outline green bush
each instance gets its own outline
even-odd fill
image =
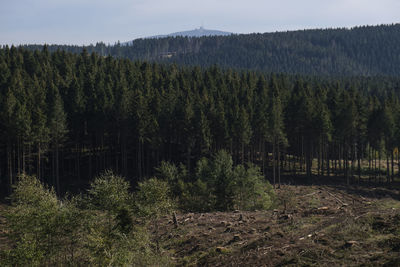
[[[123,209],[129,209],[130,205],[132,199],[129,190],[130,186],[128,182],[123,178],[114,174],[112,171],[107,171],[95,178],[95,180],[91,183],[90,188],[88,191],[89,203],[91,209],[100,210],[109,212],[114,215],[116,215]]]
[[[208,189],[212,192],[215,198],[215,203],[213,203],[213,209],[224,211],[233,209],[235,194],[234,190],[235,182],[235,177],[232,158],[228,152],[222,150],[217,152],[211,160],[204,158],[198,161],[196,173],[196,178],[204,182],[208,185]]]
[[[250,164],[246,167],[242,165],[233,166],[233,162],[231,157],[226,151],[222,150],[215,154],[211,160],[204,158],[197,162],[196,178],[204,184],[207,185],[207,189],[196,186],[193,188],[199,188],[202,190],[192,192],[193,197],[198,201],[202,201],[203,206],[225,211],[225,210],[240,209],[244,210],[267,209],[271,208],[275,198],[273,189],[269,182],[265,180],[257,166]],[[206,192],[210,192],[208,196],[205,195]]]
[[[48,189],[44,186],[34,177],[26,175],[20,175],[11,196],[12,205],[6,215],[7,221],[10,228],[9,237],[15,244],[14,249],[8,253],[10,262],[23,265],[24,262],[31,262],[38,265],[45,259],[50,262],[53,258],[57,256],[58,236],[57,225],[59,221],[59,217],[61,204],[56,197],[54,190]]]
[[[53,190],[47,188],[35,177],[23,175],[19,178],[11,198],[12,204],[6,215],[9,237],[13,244],[11,249],[2,254],[2,265],[9,266],[77,265],[114,266],[135,266],[155,265],[168,262],[167,258],[161,256],[155,252],[148,233],[137,225],[133,225],[132,214],[132,196],[129,192],[129,183],[110,172],[106,172],[94,180],[86,196],[59,200]],[[140,185],[139,195],[145,195],[151,198],[159,193],[164,197],[168,192],[165,186],[151,180]],[[147,207],[146,211],[150,214],[164,212],[169,206],[167,199],[154,210],[152,205],[157,203],[160,198],[153,202],[146,203],[142,197],[142,207]],[[150,194],[142,194],[145,192],[154,192]]]
[[[86,243],[90,264],[94,265],[121,266],[126,266],[134,264],[139,266],[156,264],[161,258],[152,251],[150,239],[148,235],[144,229],[133,225],[132,214],[134,207],[137,215],[152,218],[157,214],[162,214],[169,206],[168,185],[151,179],[139,184],[139,189],[133,197],[129,190],[130,186],[128,182],[121,177],[114,174],[109,170],[99,176],[91,183],[91,187],[88,191],[88,200],[91,211]]]
[[[248,164],[247,169],[242,165],[238,165],[234,171],[235,175],[234,196],[234,204],[235,208],[242,210],[263,210],[271,208],[275,200],[275,195],[272,187],[268,181],[265,181],[258,167],[252,164]]]
[[[181,209],[189,211],[196,211],[203,212],[215,210],[219,210],[223,211],[235,209],[250,210],[271,208],[275,199],[275,195],[272,186],[265,180],[258,167],[252,164],[233,166],[232,156],[222,149],[210,159],[204,158],[200,159],[197,163],[194,175],[191,178],[183,167],[179,168],[172,164],[163,162],[161,166],[157,169],[160,177],[167,182],[174,192],[173,195],[177,200]]]
[[[185,184],[188,178],[188,173],[184,165],[180,164],[179,167],[169,162],[162,161],[160,166],[156,170],[157,174],[157,178],[167,182],[170,188],[171,198],[176,199],[180,197],[184,194],[186,189]]]
[[[174,204],[170,197],[170,188],[167,182],[156,178],[151,178],[139,183],[137,192],[135,193],[134,202],[135,210],[138,215],[148,218],[157,218],[160,216],[165,215],[171,212],[174,208]]]

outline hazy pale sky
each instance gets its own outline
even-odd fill
[[[102,41],[113,44],[119,40],[123,42],[137,38],[186,30],[197,28],[202,25],[206,28],[238,33],[269,32],[312,28],[351,27],[359,25],[370,25],[400,23],[400,0],[194,0],[39,0],[0,0],[0,44],[18,44],[37,43],[60,44],[88,44]]]

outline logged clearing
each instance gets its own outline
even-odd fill
[[[172,216],[163,217],[149,229],[155,242],[159,244],[163,254],[169,256],[173,265],[182,266],[400,266],[400,190],[396,187],[378,187],[311,186],[285,185],[276,190],[278,203],[274,210],[264,211],[245,211],[198,213],[177,213],[177,226]],[[11,247],[5,235],[5,219],[1,215],[6,205],[0,205],[0,251]]]
[[[243,211],[202,213],[177,214],[178,227],[175,225],[172,218],[166,217],[160,220],[158,232],[153,230],[154,237],[159,241],[165,252],[170,254],[176,265],[242,266],[328,266],[356,266],[360,265],[377,266],[400,266],[400,197],[398,189],[330,186],[284,186],[276,190],[280,202],[275,210],[247,212]]]

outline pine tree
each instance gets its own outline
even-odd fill
[[[286,146],[287,142],[286,136],[284,132],[283,112],[280,98],[278,85],[275,77],[273,76],[270,81],[269,99],[269,103],[268,108],[269,108],[268,127],[270,138],[270,142],[272,143],[273,151],[273,183],[275,187],[276,181],[276,167],[277,169],[277,173],[279,188],[281,184],[280,173],[280,166],[281,156],[280,154],[281,146]]]
[[[62,100],[57,87],[50,83],[48,90],[47,99],[48,106],[47,117],[48,118],[47,122],[49,130],[49,133],[52,150],[52,170],[53,185],[55,186],[57,193],[60,193],[60,177],[59,152],[67,132],[66,115],[64,111],[63,101]]]

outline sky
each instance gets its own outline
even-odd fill
[[[194,0],[38,0],[0,0],[0,45],[37,44],[69,44],[84,45],[102,42],[113,44],[118,41],[123,42],[138,38],[194,29],[203,26],[207,29],[221,30],[236,33],[270,32],[292,30],[316,28],[331,28],[400,23],[400,0]]]

